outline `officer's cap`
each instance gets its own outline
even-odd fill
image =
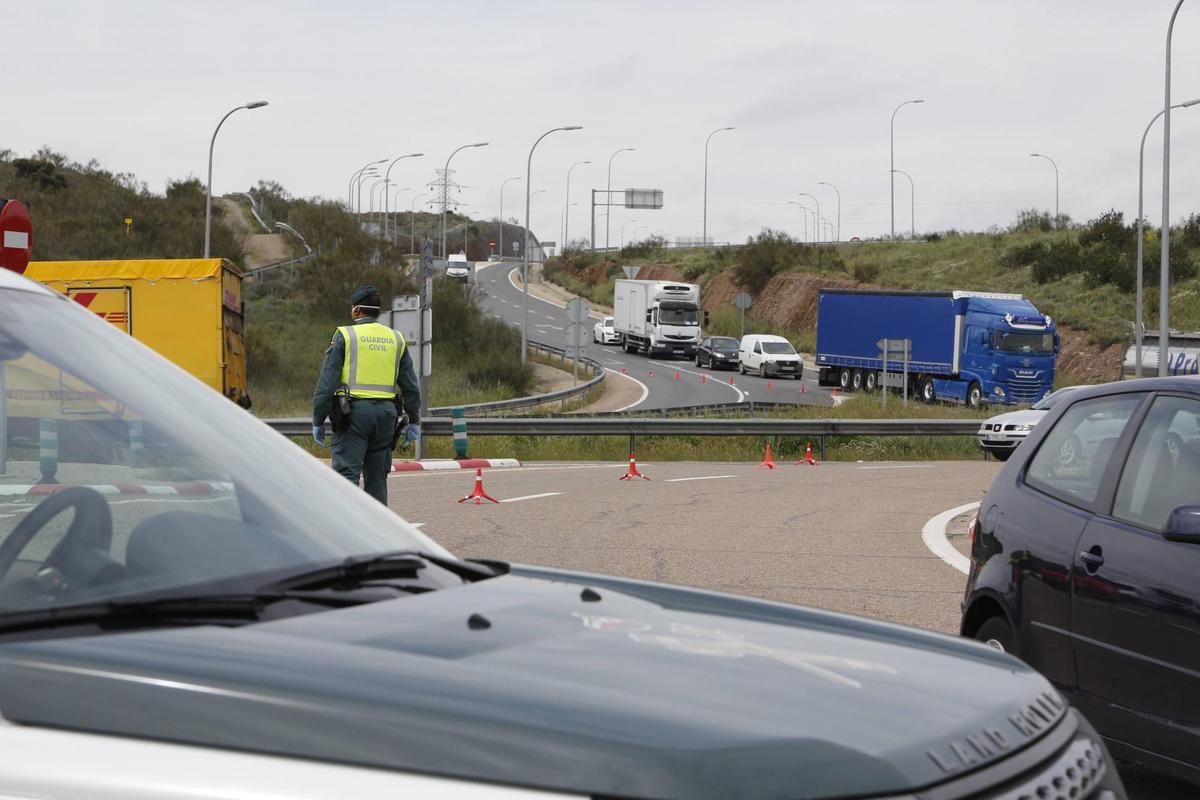
[[[359,306],[369,297],[373,297],[378,298],[379,293],[377,289],[370,285],[364,285],[357,288],[350,297],[350,302],[351,306]]]

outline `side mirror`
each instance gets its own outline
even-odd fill
[[[649,308],[646,312],[646,319],[647,323],[652,321],[652,316],[653,310]]]
[[[704,309],[703,314],[703,326],[708,327],[710,323],[709,311]]]
[[[1184,505],[1176,508],[1169,514],[1164,530],[1164,538],[1169,541],[1184,543],[1200,544],[1200,505]]]
[[[1061,351],[1061,343],[1059,334],[1055,333],[1053,338],[1054,346],[1054,352],[1057,354]]]
[[[981,334],[981,345],[986,349],[988,348],[990,341],[990,337],[989,332],[985,330]]]

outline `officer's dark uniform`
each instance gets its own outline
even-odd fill
[[[354,320],[353,326],[377,326],[377,330],[357,330],[351,326],[337,329],[326,352],[313,397],[313,426],[323,426],[333,406],[335,389],[343,382],[350,386],[351,412],[345,429],[332,436],[332,466],[339,473],[357,485],[361,473],[365,492],[387,505],[387,479],[391,466],[391,447],[397,416],[394,400],[398,386],[405,412],[414,424],[420,420],[420,393],[412,360],[402,335],[378,324],[377,316],[371,315]],[[356,385],[354,379],[360,362],[366,362],[388,348],[387,337],[394,337],[389,355],[395,358],[395,370],[388,370],[392,378],[386,383]],[[351,297],[351,305],[368,314],[378,310],[378,292],[372,287],[359,287]],[[361,305],[369,299],[374,307]],[[368,347],[378,352],[366,353]],[[377,360],[371,363],[378,369]]]

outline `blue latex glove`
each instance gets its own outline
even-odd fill
[[[314,425],[312,428],[312,437],[315,443],[321,447],[326,447],[324,425]]]
[[[404,444],[407,445],[415,443],[420,437],[421,433],[419,424],[409,423],[403,427],[401,433]]]

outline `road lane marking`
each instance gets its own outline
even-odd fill
[[[934,465],[928,464],[912,464],[908,465],[897,465],[875,466],[860,466],[856,469],[865,470],[881,470],[902,469],[925,468],[933,468]]]
[[[547,492],[532,495],[522,496],[500,500],[501,503],[510,503],[553,496],[557,496],[563,494],[562,492]]]
[[[516,277],[517,273],[520,271],[520,267],[515,267],[508,274],[509,283],[519,292],[524,292],[523,286]],[[530,297],[537,301],[558,309],[564,308],[556,302],[553,302],[537,296],[535,293],[530,293]],[[588,318],[600,321],[603,317],[595,313],[590,313],[591,305],[589,301],[589,313]],[[572,294],[572,298],[576,298],[580,296]]]
[[[678,370],[678,371],[700,377],[701,373],[680,367],[673,363],[654,360],[650,358],[650,363]],[[720,380],[716,379],[714,374],[714,380],[708,382],[727,387],[736,392],[739,399],[735,402],[741,403],[745,401],[746,393],[736,386]]]
[[[946,527],[951,520],[965,512],[979,507],[981,502],[972,502],[945,511],[930,519],[924,526],[922,532],[922,539],[927,548],[935,555],[952,567],[965,575],[969,573],[970,565],[970,560],[951,545],[946,536]]]
[[[672,479],[668,479],[662,482],[682,482],[708,480],[731,478],[738,477],[734,475],[714,475],[712,476],[707,476],[689,477]]]
[[[619,408],[615,411],[625,411],[641,404],[647,399],[649,392],[647,385],[639,380],[627,374],[610,370],[608,370],[607,375],[612,375],[632,381],[641,388],[641,395],[636,401]]]

